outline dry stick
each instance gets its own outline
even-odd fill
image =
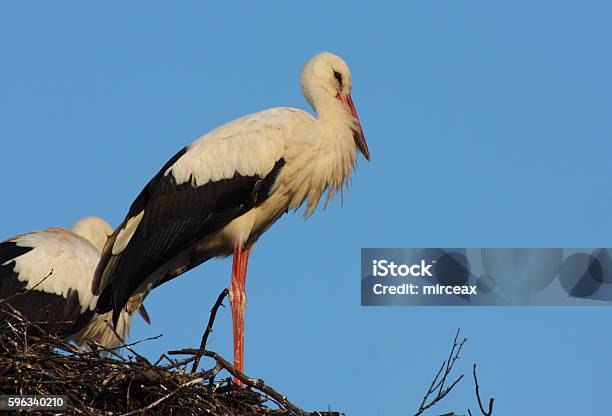
[[[458,343],[457,340],[460,332],[459,328],[456,333],[448,359],[442,363],[441,367],[437,372],[429,388],[424,396],[417,412],[414,416],[418,416],[420,415],[443,399],[459,382],[464,377],[463,373],[452,383],[447,388],[445,385],[447,378],[452,371],[454,365],[459,357],[460,352],[467,339],[466,337]],[[437,389],[437,395],[428,403],[426,402]],[[440,379],[440,376],[444,368],[444,373]]]
[[[159,335],[142,339],[129,343],[125,343],[112,348],[106,347],[96,342],[93,345],[99,349],[96,351],[83,351],[79,350],[78,353],[83,354],[95,353],[100,351],[103,352],[107,352],[113,355],[121,360],[126,362],[129,361],[118,353],[119,349],[125,348],[133,352],[129,347],[137,345],[141,343],[146,342],[151,340],[155,340],[163,336],[163,334],[159,334]],[[104,322],[109,325],[107,321]],[[113,332],[117,333],[113,329]],[[71,355],[76,355],[75,353]]]
[[[306,416],[305,412],[290,402],[287,397],[280,394],[272,388],[266,385],[263,380],[259,379],[256,380],[247,376],[238,370],[226,360],[215,352],[208,351],[204,351],[203,355],[207,356],[214,359],[219,364],[234,376],[247,385],[259,390],[268,395],[288,409],[300,416]]]
[[[199,373],[203,379],[208,380],[212,383],[217,374],[221,371],[223,367],[218,363],[216,363],[214,367],[210,369],[203,372]]]
[[[173,360],[164,353],[162,353],[158,359],[158,360],[152,365],[157,366],[161,363],[162,360],[166,359],[170,364],[174,364],[176,362]]]
[[[217,299],[211,311],[208,323],[204,333],[201,340],[200,349],[201,350],[205,349],[208,337],[211,332],[212,332],[213,328],[214,321],[216,317],[217,311],[222,304],[223,301],[229,292],[226,287],[220,294]],[[197,369],[201,356],[198,356],[193,363],[191,373],[194,373]]]
[[[167,365],[160,368],[162,370],[168,370],[180,367],[181,366],[188,364],[194,361],[202,356],[202,350],[198,350],[192,349],[194,351],[198,351],[198,353],[196,353],[192,356],[182,360],[178,361],[174,361],[170,364]],[[177,354],[183,354],[179,351],[171,351],[167,353],[171,355],[174,353]]]
[[[9,300],[14,298],[25,294],[30,292],[30,291],[34,290],[53,274],[54,270],[52,268],[51,270],[47,276],[46,276],[40,281],[31,288],[22,291],[3,299],[0,299],[0,304],[7,302]]]
[[[112,325],[105,319],[105,324],[109,327],[114,334],[122,343],[122,345],[115,347],[111,349],[104,349],[110,353],[112,349],[117,351],[122,348],[125,348],[132,353],[138,358],[150,365],[150,363],[145,357],[139,354],[130,347],[139,343],[147,340],[156,339],[162,336],[161,334],[155,337],[153,337],[130,344],[125,343],[125,342],[115,329],[113,325]]]
[[[87,372],[96,372],[102,370],[108,370],[113,377],[105,379],[99,379],[103,386],[108,382],[110,387],[106,387],[107,391],[115,390],[115,393],[121,393],[116,386],[118,381],[124,380],[136,371],[150,367],[145,362],[135,363],[122,361],[114,364],[113,360],[100,359],[95,353],[98,351],[88,351],[81,354],[73,354],[77,357],[69,356],[61,356],[67,363],[62,363],[58,366],[51,360],[46,361],[47,365],[57,373],[57,377],[53,376],[50,381],[42,380],[38,380],[38,383],[49,384],[48,388],[52,391],[56,391],[63,388],[61,384],[51,384],[54,383],[63,383],[74,382],[74,379],[69,381],[57,380],[57,378],[65,378],[64,369],[69,372],[78,367],[70,367],[71,365],[80,363],[87,366]],[[176,392],[176,389],[181,389],[186,386],[182,384],[180,379],[170,379],[174,385],[168,389],[162,386],[165,392],[159,391],[160,395],[156,397],[152,398],[153,403],[149,404],[141,402],[130,409],[124,409],[123,412],[128,412],[132,410],[136,407],[143,407],[133,413],[142,412],[149,413],[154,406],[154,411],[164,410],[165,408],[174,407],[176,398],[181,396],[181,391]],[[261,391],[261,395],[267,395],[269,400],[277,402],[280,408],[285,408],[287,412],[296,415],[303,415],[307,413],[296,409],[289,404],[283,396],[264,387],[257,388],[263,381],[250,379],[245,377],[241,379],[246,385],[254,386]],[[213,369],[205,372],[199,373],[192,377],[197,378],[199,382],[204,382],[208,377],[224,368],[231,372],[233,367],[225,361],[223,366],[218,359]],[[95,409],[91,408],[94,399],[89,403],[84,400],[80,402],[80,395],[79,399],[74,402],[75,406],[72,411],[82,413],[89,413]],[[72,347],[60,339],[52,336],[48,339],[40,340],[44,343],[49,342],[55,347],[70,351]],[[11,338],[4,339],[0,336],[0,344],[7,343],[12,343]],[[18,338],[17,342],[20,342],[22,331],[12,330]],[[17,389],[21,391],[27,387],[22,381],[21,387],[17,384]],[[71,389],[67,392],[70,396],[79,394]],[[205,355],[205,351],[195,350],[200,356]],[[200,384],[194,384],[189,389],[188,393]],[[234,369],[233,375],[239,377]],[[169,400],[168,398],[175,394],[174,398]],[[7,328],[12,328],[9,321]],[[7,332],[13,336],[10,329]],[[24,367],[21,363],[21,368],[30,368]],[[23,327],[27,324],[21,323]],[[1,344],[0,348],[5,348]],[[240,393],[242,389],[241,390],[234,393]],[[161,395],[166,395],[160,399]],[[198,381],[192,381],[193,384]]]
[[[129,360],[124,357],[120,354],[118,352],[121,348],[125,348],[132,351],[129,347],[137,345],[141,343],[146,342],[152,340],[156,340],[164,335],[160,334],[159,335],[142,339],[131,343],[126,343],[112,348],[106,347],[96,342],[92,345],[99,349],[95,351],[77,350],[67,356],[69,357],[76,356],[89,355],[94,353],[103,352],[107,352],[111,354],[120,360],[126,363],[129,363]],[[59,357],[49,357],[52,359],[55,359]],[[108,322],[105,323],[108,325]]]
[[[485,411],[483,406],[479,392],[479,386],[476,373],[476,364],[474,364],[473,367],[473,375],[475,384],[475,388],[478,404],[480,408],[481,412],[483,416],[491,416],[493,409],[494,399],[495,401],[494,397],[489,398],[489,402],[488,411]],[[470,414],[471,416],[471,412],[469,412]]]
[[[42,334],[47,335],[47,332],[41,327],[37,323],[29,321],[27,319],[21,312],[14,308],[11,304],[8,303],[3,307],[2,312],[10,315],[15,318],[22,323],[27,323],[27,325],[33,327]],[[6,323],[10,326],[14,333],[18,333],[15,327],[9,322]],[[0,304],[4,301],[10,299],[11,297],[1,300]],[[73,350],[77,349],[68,344],[67,345]],[[33,339],[38,339],[30,334],[29,337]],[[57,346],[58,348],[62,348],[63,350],[68,351],[68,349]],[[24,331],[24,336],[29,336],[25,333]]]
[[[152,403],[143,408],[134,410],[127,413],[124,413],[118,416],[127,416],[139,413],[143,413],[146,411],[151,409],[159,404],[163,401],[174,395],[179,391],[184,388],[195,384],[200,383],[205,380],[202,378],[197,378],[181,385],[177,388],[171,392]]]
[[[172,355],[187,354],[197,356],[206,356],[213,359],[233,376],[240,380],[245,384],[262,392],[271,397],[287,409],[300,416],[305,416],[308,414],[290,402],[287,397],[282,395],[272,388],[266,385],[264,381],[260,379],[254,379],[246,375],[238,370],[226,360],[215,352],[198,349],[193,349],[187,348],[176,351],[169,351],[168,354]]]
[[[155,340],[162,337],[164,335],[162,334],[158,334],[160,335],[153,336],[129,343],[123,344],[119,346],[115,347],[116,349],[125,348],[131,347],[151,340]]]
[[[436,375],[432,381],[432,382],[419,407],[419,410],[426,410],[426,408],[424,408],[425,403],[427,399],[432,392],[436,390],[436,383],[441,373],[441,372],[445,365],[445,362],[443,362],[440,368],[436,374]],[[417,415],[419,414],[418,412]]]
[[[438,395],[440,395],[443,389],[444,384],[446,381],[446,379],[459,356],[459,354],[463,346],[463,344],[468,340],[465,338],[457,345],[457,339],[459,335],[460,329],[458,329],[454,339],[452,348],[447,361],[446,362],[446,369],[443,377],[440,381],[439,384],[434,387],[434,391],[439,385]],[[457,351],[455,355],[453,355],[456,347],[458,347]]]

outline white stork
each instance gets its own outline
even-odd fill
[[[0,320],[6,319],[16,310],[29,321],[40,322],[46,331],[60,334],[82,346],[86,346],[86,340],[95,341],[105,347],[112,348],[122,344],[104,320],[111,320],[111,314],[101,315],[94,313],[98,297],[92,294],[91,287],[94,271],[99,260],[101,251],[108,237],[113,231],[108,223],[97,217],[87,217],[77,221],[72,229],[52,228],[17,236],[0,243]],[[132,315],[125,312],[120,315],[116,328],[117,333],[124,339],[128,332]]]
[[[131,296],[143,299],[150,290],[214,257],[233,255],[230,295],[234,336],[234,360],[236,369],[243,370],[245,290],[246,271],[250,250],[259,237],[285,213],[306,204],[305,217],[311,216],[326,189],[328,201],[347,184],[357,157],[357,148],[369,160],[370,156],[351,96],[352,77],[347,64],[338,56],[324,51],[310,59],[301,71],[301,86],[306,99],[315,110],[316,117],[300,109],[288,108],[274,108],[245,116],[218,127],[184,148],[168,161],[146,186],[133,203],[124,221],[115,231],[106,244],[93,283],[93,292],[101,295],[97,310],[102,313],[112,310],[115,321]]]

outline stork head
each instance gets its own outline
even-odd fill
[[[98,217],[90,216],[91,217],[86,217],[79,220],[73,225],[72,230],[74,233],[88,240],[101,251],[103,248],[108,238],[113,232],[112,227],[104,220]]]
[[[328,52],[323,52],[316,55],[306,62],[302,70],[300,79],[303,92],[306,98],[316,111],[323,110],[323,104],[332,100],[338,100],[342,105],[345,111],[350,115],[353,120],[353,136],[357,147],[368,161],[370,157],[368,148],[351,95],[352,80],[351,73],[345,61],[338,56]]]

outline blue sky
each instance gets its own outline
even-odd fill
[[[144,184],[174,152],[217,125],[241,115],[274,106],[307,107],[297,84],[301,64],[314,53],[327,49],[344,57],[353,71],[353,96],[373,158],[369,163],[361,159],[343,203],[338,200],[305,222],[299,214],[287,215],[258,242],[249,265],[246,328],[246,371],[276,387],[299,405],[312,410],[331,407],[353,415],[412,414],[459,326],[468,338],[459,368],[469,374],[472,362],[478,362],[482,393],[496,395],[496,415],[605,414],[612,406],[609,390],[612,309],[605,308],[367,308],[359,306],[360,247],[610,247],[612,194],[609,186],[612,125],[611,6],[606,2],[525,1],[349,2],[174,2],[65,2],[5,1],[0,4],[0,102],[3,173],[0,235],[4,237],[50,226],[69,226],[78,217],[96,214],[117,225]],[[211,306],[230,278],[230,260],[214,260],[155,291],[147,302],[153,325],[134,322],[133,340],[162,333],[162,339],[141,345],[139,350],[152,358],[169,349],[197,346]],[[231,358],[230,310],[221,311],[209,347]],[[469,376],[436,411],[475,409]]]

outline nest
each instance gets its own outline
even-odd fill
[[[261,380],[251,378],[238,371],[221,356],[204,348],[173,351],[164,354],[154,363],[137,353],[133,347],[137,344],[151,339],[123,345],[122,353],[106,350],[97,345],[90,345],[90,351],[85,351],[52,334],[46,334],[38,324],[17,319],[0,323],[0,395],[62,395],[67,397],[68,409],[56,413],[66,414],[105,415],[232,415],[342,415],[335,412],[318,412],[310,413],[298,408]],[[203,355],[213,358],[217,364],[207,371],[197,371],[199,360]],[[224,369],[245,386],[238,385],[230,378],[215,380]],[[214,307],[210,321],[202,340],[204,347],[216,313]],[[49,411],[33,411],[27,414],[49,414]],[[180,356],[182,360],[175,360],[171,356]]]

